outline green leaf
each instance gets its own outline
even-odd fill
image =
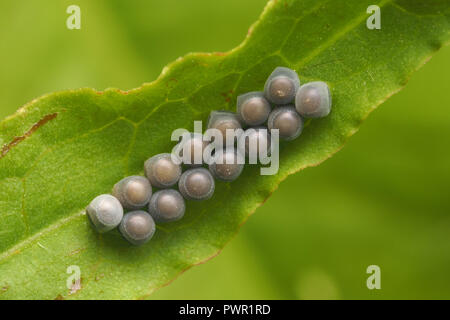
[[[247,218],[277,187],[286,176],[309,166],[317,165],[338,151],[371,111],[405,84],[409,76],[450,38],[450,7],[447,0],[420,1],[416,0],[380,1],[382,25],[381,31],[366,29],[367,9],[372,1],[279,0],[270,2],[242,45],[228,53],[190,54],[168,66],[156,81],[127,92],[111,89],[101,92],[85,89],[49,94],[31,102],[0,124],[0,193],[0,298],[142,298],[169,282],[183,271],[216,255],[232,237]],[[100,236],[91,229],[83,210],[95,195],[109,192],[113,184],[127,175],[143,173],[143,162],[153,154],[171,151],[170,135],[173,130],[181,127],[192,129],[194,120],[205,120],[211,110],[234,109],[236,96],[247,91],[261,90],[266,78],[275,66],[289,66],[298,71],[302,82],[322,80],[330,84],[334,103],[332,112],[327,118],[310,121],[298,140],[280,145],[280,172],[273,176],[261,176],[257,166],[247,166],[237,183],[218,183],[214,197],[208,201],[188,204],[186,216],[182,221],[158,227],[155,237],[145,246],[137,248],[128,245],[116,231]],[[73,264],[81,268],[81,287],[66,288],[67,268]]]

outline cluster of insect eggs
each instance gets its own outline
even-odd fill
[[[215,187],[215,180],[232,181],[239,177],[244,167],[242,158],[248,155],[248,141],[252,139],[257,140],[257,146],[265,145],[270,153],[270,134],[267,129],[278,129],[280,138],[292,141],[302,133],[304,118],[317,118],[327,116],[331,110],[331,95],[327,84],[320,81],[312,82],[301,85],[296,71],[283,67],[277,67],[266,81],[263,92],[250,92],[237,97],[237,112],[219,111],[211,112],[208,122],[208,128],[218,129],[225,138],[227,129],[237,130],[246,127],[254,130],[244,132],[239,139],[248,139],[242,143],[237,143],[245,149],[227,148],[215,152],[213,160],[208,169],[203,168],[201,162],[194,161],[194,155],[202,153],[207,144],[200,133],[192,133],[190,137],[183,141],[191,150],[191,162],[184,164],[187,170],[182,173],[182,165],[175,163],[169,153],[158,154],[147,160],[144,165],[146,177],[132,176],[124,178],[114,186],[112,195],[106,194],[96,197],[87,208],[87,213],[92,223],[98,232],[103,233],[118,227],[124,238],[134,245],[141,245],[151,239],[156,229],[156,223],[165,223],[181,219],[184,215],[186,207],[185,200],[206,200],[212,197]],[[158,191],[153,193],[152,187],[158,188]],[[172,189],[178,183],[178,190]],[[231,141],[224,140],[225,145]]]

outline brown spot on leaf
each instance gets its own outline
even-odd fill
[[[230,90],[228,91],[220,94],[225,98],[225,100],[227,103],[231,101],[231,98],[233,94],[233,90]]]
[[[82,289],[82,284],[81,286],[82,278],[78,278],[80,279],[75,279],[72,284],[69,293],[69,295],[75,294],[78,291]]]
[[[69,256],[72,256],[80,253],[86,250],[86,248],[81,248],[77,249],[69,253]]]
[[[119,94],[128,95],[129,93],[129,91],[121,90],[122,89],[117,89],[117,92],[121,93]]]
[[[9,285],[4,285],[4,286],[0,288],[0,294],[4,293],[5,292],[9,289]]]
[[[174,84],[178,83],[178,79],[174,78],[171,78],[167,80],[169,81],[165,83],[167,84],[165,84],[168,89],[171,85],[176,85]]]
[[[53,300],[65,300],[64,297],[60,294]]]
[[[19,144],[38,130],[38,129],[57,117],[59,113],[54,113],[45,116],[31,127],[30,129],[21,136],[15,137],[11,142],[7,144],[2,147],[0,155],[0,159],[4,157],[11,149]]]
[[[102,273],[100,274],[95,277],[95,281],[98,281],[102,279],[105,275]]]

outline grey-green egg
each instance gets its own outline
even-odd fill
[[[265,160],[270,155],[271,149],[271,137],[269,131],[266,127],[255,127],[248,129],[243,133],[239,139],[238,144],[238,149],[241,154],[245,154],[250,160],[250,163],[257,163],[252,161],[253,159],[258,160]]]
[[[242,121],[249,126],[256,126],[261,125],[266,122],[269,114],[271,110],[271,105],[264,96],[264,92],[251,92],[244,94],[240,95],[237,99],[237,113]]]
[[[185,202],[182,196],[178,191],[171,189],[166,189],[155,192],[150,201],[149,206],[149,213],[157,223],[164,223],[169,222],[176,221],[180,219],[184,216],[185,210]]]
[[[285,105],[291,103],[294,99],[297,91],[300,86],[300,82],[299,78],[297,74],[294,70],[284,67],[277,67],[271,74],[268,78],[265,84],[264,89],[264,93],[266,98],[271,102],[277,105]]]
[[[285,106],[283,107],[275,108],[269,116],[268,123],[268,127],[270,130],[275,129],[279,129],[279,137],[285,140],[292,140],[296,138],[301,134],[303,127],[303,120],[299,114],[298,114],[293,106]]]
[[[181,165],[174,162],[170,153],[163,153],[152,157],[146,161],[144,165],[146,177],[150,180],[151,185],[158,188],[167,188],[175,185],[178,181],[181,174]]]
[[[184,172],[181,177],[178,184],[180,192],[186,200],[206,200],[212,197],[215,189],[215,184],[214,179],[209,171],[203,168],[193,168],[195,169],[190,169]]]
[[[203,154],[204,150],[209,143],[208,141],[204,141],[202,133],[191,133],[187,136],[184,136],[179,143],[179,147],[181,148],[180,156],[184,164],[188,167],[200,167],[203,163]]]
[[[222,137],[222,146],[234,144],[237,140],[237,138],[227,139],[227,131],[233,134],[237,130],[241,129],[242,131],[242,126],[239,118],[237,114],[232,112],[226,111],[211,111],[208,121],[208,129],[217,129],[221,133]]]
[[[103,233],[111,230],[118,226],[121,221],[123,217],[123,208],[119,200],[113,196],[108,194],[104,194],[94,198],[88,206],[86,210],[89,218],[95,228],[99,233]]]
[[[119,226],[119,230],[124,238],[134,245],[141,245],[149,241],[153,236],[155,232],[156,228],[155,223],[153,219],[147,212],[143,211],[133,211],[126,214],[123,219]]]
[[[233,148],[228,148],[216,151],[211,163],[209,166],[209,170],[214,177],[220,180],[225,181],[232,181],[238,178],[242,172],[244,167],[245,159],[243,155],[240,152]]]
[[[150,200],[152,193],[152,188],[150,183],[148,179],[144,177],[140,176],[131,176],[123,179],[116,184],[113,189],[113,194],[120,202],[125,209],[132,210],[136,210],[142,208],[147,205]]]
[[[331,106],[332,102],[331,95],[328,85],[324,82],[320,81],[307,83],[301,86],[296,94],[295,105],[297,111],[302,117],[309,118],[318,118],[327,116],[331,110]]]

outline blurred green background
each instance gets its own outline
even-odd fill
[[[421,298],[450,298],[450,103],[450,46],[443,49],[413,77],[405,89],[386,102],[365,121],[360,130],[339,153],[318,167],[305,170],[288,178],[265,204],[255,213],[218,257],[183,274],[170,285],[153,294],[151,299],[297,299],[320,298],[340,299]],[[166,64],[190,51],[227,51],[240,43],[264,7],[266,0],[143,0],[123,1],[119,0],[35,1],[1,0],[0,5],[0,118],[4,118],[25,103],[45,93],[64,89],[84,87],[129,89],[155,79]],[[66,9],[69,4],[78,4],[82,11],[82,29],[69,31],[65,28]],[[381,266],[381,290],[368,290],[366,286],[366,267],[373,264]]]

